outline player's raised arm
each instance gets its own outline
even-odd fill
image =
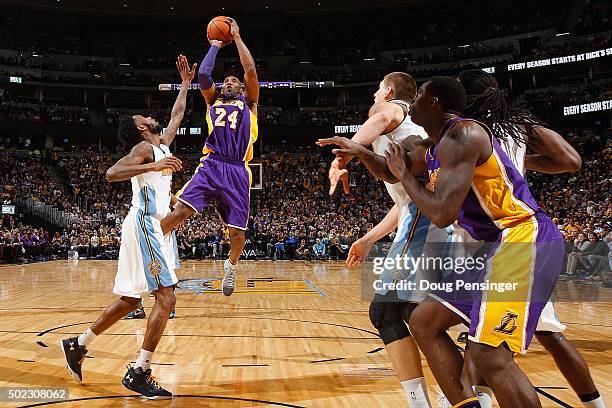
[[[193,67],[190,67],[187,58],[182,54],[177,57],[176,64],[182,80],[181,89],[173,107],[171,113],[170,121],[165,132],[161,137],[161,142],[167,146],[170,146],[174,139],[177,131],[183,118],[186,107],[186,99],[189,88],[194,77],[197,65],[193,63]]]
[[[215,87],[212,75],[214,68],[217,54],[220,48],[228,44],[221,41],[209,39],[211,46],[201,63],[198,72],[198,79],[200,87],[200,90],[208,106],[212,105],[217,96],[217,91]]]
[[[238,50],[240,61],[244,71],[244,75],[245,97],[252,112],[257,116],[257,103],[258,105],[260,87],[256,70],[256,63],[247,47],[240,36],[239,28],[235,20],[230,18],[231,32],[234,41]]]
[[[390,169],[387,163],[388,157],[379,155],[368,149],[363,145],[343,137],[336,136],[332,138],[320,139],[315,143],[320,146],[335,145],[342,147],[331,151],[343,161],[348,162],[348,157],[358,157],[362,164],[377,178],[392,184],[398,183],[400,180]],[[424,155],[427,147],[431,143],[427,140],[423,140],[418,136],[408,136],[397,149],[401,149],[405,165],[411,174],[415,176],[422,174],[426,167],[426,163],[424,159]]]
[[[401,107],[397,104],[387,103],[386,101],[373,104],[369,111],[369,117],[351,139],[351,140],[369,147],[379,136],[390,132],[398,126],[404,118],[404,113]],[[348,172],[346,168],[353,156],[349,156],[344,160],[342,156],[337,156],[331,164],[328,177],[330,181],[330,185],[329,196],[334,194],[338,181],[342,182],[344,191],[347,195],[349,192],[349,183]]]
[[[174,156],[168,157],[158,161],[154,161],[154,159],[150,144],[142,142],[132,148],[127,155],[123,157],[107,170],[106,175],[107,182],[116,182],[128,180],[132,177],[152,171],[161,171],[165,169],[170,169],[173,171],[180,171],[182,168],[182,162]]]
[[[525,156],[525,167],[530,170],[551,174],[567,172],[575,172],[581,169],[582,164],[582,160],[578,152],[558,133],[550,129],[541,126],[537,126],[532,129],[528,142],[528,146],[534,153]]]

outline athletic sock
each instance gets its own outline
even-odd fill
[[[588,402],[583,402],[583,406],[585,407],[592,408],[606,408],[602,397],[601,396],[596,399]]]
[[[407,396],[409,408],[430,408],[430,404],[424,377],[420,377],[414,379],[403,381],[401,383]]]
[[[91,328],[88,328],[85,332],[78,337],[78,344],[87,347],[93,342],[97,336],[96,334],[92,332]]]
[[[477,397],[472,397],[460,402],[460,403],[454,405],[453,408],[481,408],[481,406],[479,402]]]
[[[472,387],[479,401],[482,408],[493,408],[493,393],[491,388],[484,386],[477,385]]]
[[[583,406],[589,408],[605,408],[605,405],[603,399],[600,395],[598,391],[595,391],[594,393],[586,395],[580,395],[579,397],[582,402]]]
[[[142,349],[141,348],[140,353],[138,358],[136,361],[134,369],[139,368],[140,368],[144,371],[148,370],[150,368],[153,352]]]

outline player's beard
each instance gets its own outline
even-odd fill
[[[163,129],[161,125],[159,124],[155,124],[157,125],[147,125],[151,133],[156,134],[161,134],[161,133]]]

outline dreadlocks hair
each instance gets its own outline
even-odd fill
[[[137,127],[132,116],[126,115],[120,119],[119,123],[117,136],[120,143],[123,151],[125,152],[129,151],[132,147],[141,141],[142,139],[140,132]]]
[[[509,106],[503,93],[499,88],[496,79],[491,75],[479,69],[462,71],[458,78],[466,90],[467,94],[467,104],[464,115],[484,123],[492,130],[496,138],[506,141],[509,136],[519,144],[526,144],[534,126],[548,126],[525,108]]]
[[[436,97],[443,108],[448,112],[461,115],[466,107],[466,92],[462,84],[453,77],[445,76],[435,76],[428,80],[428,90]]]

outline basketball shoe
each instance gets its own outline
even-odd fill
[[[122,381],[123,385],[130,390],[142,395],[145,399],[168,399],[172,398],[172,393],[163,388],[152,375],[151,368],[144,371],[140,367],[134,368],[128,365],[128,370]]]
[[[146,314],[144,310],[144,307],[137,309],[127,314],[125,318],[128,319],[142,319],[146,318]]]
[[[81,370],[83,362],[87,353],[86,347],[78,344],[78,337],[71,338],[60,340],[60,346],[64,355],[69,373],[77,383],[82,383],[82,372]]]
[[[231,263],[228,258],[224,263],[224,277],[222,283],[222,291],[225,296],[230,296],[233,292],[235,288],[236,282],[236,266]]]

